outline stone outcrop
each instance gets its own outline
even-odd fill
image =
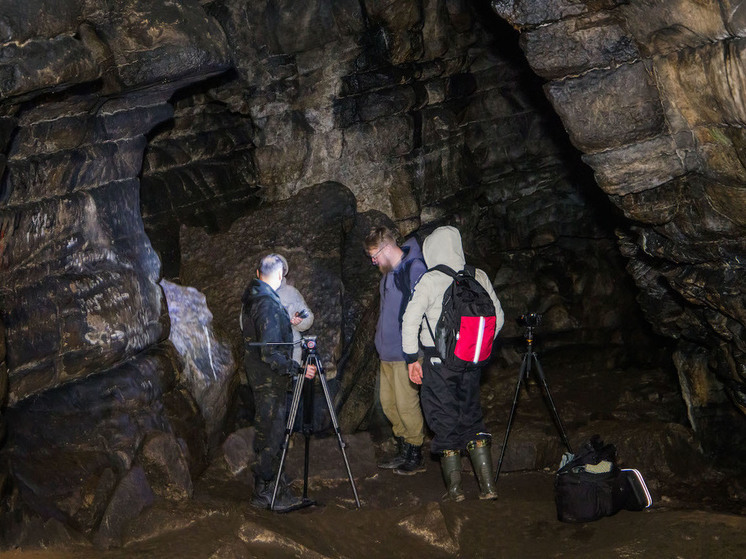
[[[167,301],[170,323],[169,339],[180,356],[180,380],[199,407],[200,414],[204,420],[208,445],[212,449],[216,448],[225,436],[226,422],[237,379],[232,345],[218,337],[213,326],[213,316],[207,306],[205,296],[194,288],[180,286],[163,279],[160,283]]]
[[[492,1],[493,10],[521,30],[521,45],[532,68],[548,81],[544,89],[567,129],[572,142],[583,152],[583,159],[593,168],[598,185],[624,214],[626,222],[618,231],[621,252],[629,260],[627,268],[642,293],[638,300],[655,330],[678,341],[675,360],[691,422],[709,448],[731,447],[744,436],[744,419],[736,414],[732,403],[744,410],[746,391],[742,262],[744,255],[744,177],[742,130],[744,121],[742,60],[744,47],[744,11],[739,2],[724,1],[628,2]]]
[[[159,285],[160,263],[143,228],[139,198],[141,169],[149,131],[174,115],[168,100],[176,90],[229,68],[230,56],[222,29],[194,2],[120,2],[107,6],[89,2],[33,0],[29,2],[4,2],[0,11],[0,146],[0,321],[4,326],[1,376],[9,378],[4,414],[9,429],[2,462],[9,462],[17,506],[63,522],[104,546],[116,545],[123,525],[152,500],[153,490],[179,483],[188,494],[188,478],[204,469],[207,449],[200,411],[179,380],[178,361],[168,338],[169,324],[164,295]],[[159,451],[153,440],[167,441],[173,467],[158,471]]]

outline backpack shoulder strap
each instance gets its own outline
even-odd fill
[[[438,264],[429,269],[428,271],[432,271],[434,270],[439,271],[453,278],[457,277],[457,273],[451,268],[443,264]]]
[[[426,273],[434,271],[438,271],[449,276],[454,279],[457,277],[458,273],[448,266],[444,264],[438,264],[428,269]],[[426,315],[425,316],[425,321],[432,339],[435,343],[436,341],[435,335],[432,328]]]

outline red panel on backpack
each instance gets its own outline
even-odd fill
[[[477,363],[490,357],[495,332],[496,322],[496,316],[481,317],[479,316],[462,316],[458,335],[454,353],[458,358],[468,362]]]

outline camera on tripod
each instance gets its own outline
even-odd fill
[[[542,315],[537,313],[530,313],[522,315],[517,319],[517,323],[521,326],[531,328],[537,327],[541,323]]]
[[[317,344],[317,336],[307,336],[301,338],[301,348],[310,352],[315,352]]]
[[[542,315],[538,313],[526,313],[515,320],[518,324],[526,328],[525,337],[527,351],[523,356],[520,368],[512,406],[508,421],[494,480],[496,484],[500,474],[509,436],[519,397],[521,385],[528,380],[532,369],[534,363],[536,374],[541,384],[544,398],[549,407],[563,442],[571,454],[573,453],[564,426],[558,413],[549,389],[544,372],[537,355],[533,348],[533,329],[541,323]]]

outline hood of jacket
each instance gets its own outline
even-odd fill
[[[417,258],[423,258],[423,256],[418,242],[416,238],[412,237],[403,243],[400,248],[401,248],[404,254],[402,258],[402,263]]]
[[[441,264],[448,266],[455,271],[459,271],[464,268],[465,262],[460,232],[455,227],[449,226],[443,226],[434,230],[425,240],[423,244],[423,255],[428,268]]]

